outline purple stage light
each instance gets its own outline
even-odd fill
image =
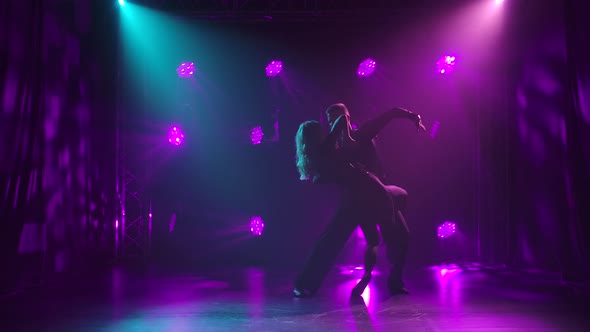
[[[440,123],[441,122],[437,121],[432,125],[430,133],[430,137],[433,139],[435,138],[437,134],[439,129]]]
[[[260,125],[256,127],[252,128],[250,138],[253,145],[257,145],[262,143],[262,138],[263,140],[264,133]]]
[[[168,141],[169,143],[177,146],[182,144],[184,140],[184,135],[180,128],[178,126],[174,126],[169,129],[168,134]]]
[[[437,63],[437,71],[442,74],[446,74],[452,72],[456,63],[456,57],[451,55],[446,55],[442,57],[441,58]]]
[[[376,62],[372,59],[369,58],[360,63],[357,70],[357,75],[363,77],[367,76],[373,73],[375,69],[376,65]]]
[[[169,233],[173,232],[175,228],[175,224],[177,217],[175,213],[173,213],[169,222]]]
[[[193,75],[195,71],[193,62],[182,62],[176,70],[180,78],[185,78],[189,77]]]
[[[439,238],[447,238],[454,234],[456,230],[456,224],[452,222],[446,221],[438,227],[437,234]]]
[[[261,216],[252,216],[250,220],[250,229],[251,233],[255,236],[261,236],[265,225]]]
[[[265,70],[268,77],[272,77],[277,75],[282,71],[283,67],[283,66],[282,62],[277,60],[273,60],[266,66]]]

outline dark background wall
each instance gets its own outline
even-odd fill
[[[171,69],[182,59],[196,59],[199,90],[193,89],[192,110],[172,111],[179,94],[168,93],[170,100],[157,99],[157,110],[147,110],[155,123],[182,123],[191,135],[185,146],[156,168],[156,192],[178,201],[162,205],[182,207],[183,217],[175,224],[187,231],[167,235],[176,246],[162,245],[160,253],[175,260],[230,259],[240,262],[298,265],[333,211],[335,198],[333,190],[300,183],[293,165],[293,136],[300,121],[319,118],[326,106],[337,101],[346,102],[359,124],[393,105],[402,105],[422,114],[428,126],[441,122],[435,139],[417,135],[407,122],[392,123],[380,136],[378,146],[391,182],[408,189],[411,195],[409,218],[414,235],[413,261],[420,264],[440,261],[446,254],[435,254],[440,245],[435,236],[436,226],[446,220],[458,222],[461,232],[452,257],[555,270],[562,269],[574,252],[582,253],[580,235],[584,220],[573,211],[574,200],[567,202],[568,185],[566,172],[575,162],[568,157],[562,137],[575,130],[567,118],[571,94],[567,69],[565,7],[558,1],[542,3],[522,1],[503,4],[502,13],[484,13],[480,7],[436,8],[400,13],[386,19],[374,18],[352,22],[187,22],[183,29],[174,29],[171,45],[179,45],[178,40],[192,40],[191,46],[179,47],[163,58],[170,59],[168,71],[144,86],[147,91],[158,91],[164,84],[177,93],[187,82],[179,81]],[[273,105],[281,109],[281,142],[249,147],[248,127],[267,121]],[[450,52],[458,55],[460,66],[451,76],[436,75],[433,69],[438,56]],[[355,76],[356,65],[369,55],[378,61],[379,73],[365,80]],[[263,238],[247,238],[247,226],[250,215],[263,215],[267,227]],[[261,68],[273,58],[284,60],[285,70],[278,80],[265,77]],[[163,211],[158,222],[167,225],[171,211]],[[209,250],[194,250],[194,242]],[[585,266],[582,255],[575,266]]]
[[[194,45],[207,44],[206,53],[185,51],[181,59],[193,59],[198,67],[197,81],[204,86],[202,91],[188,89],[193,97],[190,110],[177,107],[178,90],[193,83],[176,78],[174,62],[165,74],[155,77],[152,71],[146,72],[145,90],[160,92],[170,86],[169,101],[150,100],[140,114],[151,119],[140,144],[157,139],[163,142],[168,125],[178,122],[187,134],[186,144],[179,149],[167,145],[156,147],[153,184],[154,222],[166,229],[175,206],[182,206],[183,218],[177,219],[175,234],[168,234],[172,242],[153,247],[156,255],[167,253],[177,247],[173,259],[217,258],[219,250],[238,261],[258,261],[294,264],[302,260],[333,212],[335,198],[333,188],[312,185],[299,181],[294,164],[293,138],[299,122],[318,118],[329,104],[340,101],[348,104],[358,124],[395,105],[408,107],[423,115],[428,125],[441,121],[440,131],[434,140],[427,135],[417,135],[409,121],[393,122],[379,139],[379,149],[392,182],[409,189],[413,197],[409,216],[420,243],[415,256],[428,260],[436,243],[436,226],[446,220],[457,220],[465,232],[473,233],[474,225],[473,203],[475,129],[472,105],[473,68],[464,68],[453,77],[436,76],[434,64],[445,50],[432,50],[428,44],[401,41],[401,47],[393,37],[375,38],[374,31],[396,31],[389,22],[379,21],[355,26],[336,22],[241,24],[237,23],[197,22],[189,25],[204,36],[195,33]],[[266,142],[260,146],[251,146],[248,129],[265,121],[274,105],[280,109],[281,140],[277,143]],[[246,237],[235,243],[221,233],[242,230],[246,236],[250,215],[262,215],[267,227],[263,238]],[[368,56],[376,58],[381,69],[373,78],[361,79],[355,75],[358,63]],[[283,77],[270,79],[264,75],[264,67],[273,56],[285,62]],[[128,79],[135,83],[138,77],[132,74]],[[427,37],[432,31],[417,31]],[[467,237],[468,244],[473,245],[474,238]],[[174,39],[188,39],[175,34]]]

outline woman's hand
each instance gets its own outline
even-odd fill
[[[346,130],[343,134],[344,140],[351,142],[357,142],[352,138],[351,133],[352,126],[350,120],[350,116],[348,115],[344,115],[346,119]]]
[[[343,115],[345,116],[346,126],[346,130],[342,132],[339,144],[341,148],[345,149],[346,150],[355,150],[358,146],[357,142],[353,137],[352,139],[351,130],[352,127],[350,121],[350,117],[347,115]]]
[[[351,135],[351,131],[350,117],[347,115],[340,115],[335,121],[331,129],[331,133],[338,134],[337,145],[341,148],[351,148],[355,146],[356,140],[353,139]]]
[[[343,131],[348,125],[348,121],[346,117],[346,115],[341,115],[335,120],[330,130],[330,132]]]

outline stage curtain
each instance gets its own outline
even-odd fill
[[[565,112],[567,171],[566,183],[571,194],[567,198],[569,207],[571,212],[564,235],[564,241],[566,245],[564,261],[564,279],[569,280],[588,279],[590,266],[589,254],[590,224],[590,60],[590,49],[589,45],[590,23],[587,18],[590,13],[590,6],[587,1],[577,0],[565,0],[565,20],[567,79],[567,107]]]
[[[112,177],[109,173],[114,173],[114,113],[112,105],[112,79],[107,64],[114,58],[108,50],[111,41],[105,33],[115,30],[108,25],[109,7],[100,8],[91,0],[64,1],[52,0],[22,1],[18,0],[5,0],[0,5],[0,89],[1,93],[0,132],[0,255],[4,272],[0,276],[0,290],[39,284],[50,273],[70,270],[88,251],[105,250],[110,246],[107,234],[109,229],[104,221],[112,191]]]

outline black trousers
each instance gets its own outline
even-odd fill
[[[355,229],[360,226],[364,234],[368,247],[378,246],[380,242],[379,231],[386,246],[387,257],[392,266],[388,281],[390,288],[403,287],[402,275],[406,260],[409,243],[409,229],[405,220],[404,215],[408,195],[406,191],[400,187],[384,185],[369,173],[370,179],[347,189],[348,192],[309,256],[303,270],[296,278],[295,286],[315,293],[319,288],[332,267],[338,255]]]

